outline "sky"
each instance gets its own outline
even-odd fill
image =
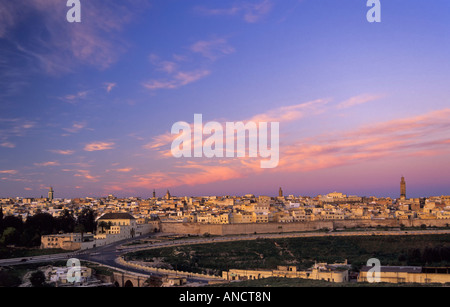
[[[111,0],[81,0],[81,22],[67,22],[67,0],[0,0],[0,197],[41,197],[52,185],[56,198],[97,197],[112,194],[119,197],[151,197],[153,190],[161,197],[168,191],[178,196],[235,195],[250,194],[276,196],[281,186],[285,195],[313,196],[338,191],[348,195],[388,197],[399,197],[401,175],[406,177],[407,197],[450,195],[450,18],[450,2],[446,0],[381,0],[381,22],[368,22],[366,15],[370,9],[365,0]],[[176,122],[194,123],[194,114],[202,114],[203,123],[252,122],[279,122],[279,162],[276,168],[260,168],[261,157],[174,158],[170,146],[177,136],[170,131]]]

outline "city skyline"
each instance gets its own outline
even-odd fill
[[[312,196],[338,191],[350,195],[399,198],[399,178],[406,177],[408,198],[449,195],[450,169],[450,104],[448,52],[450,48],[449,2],[440,0],[429,3],[382,1],[382,19],[380,23],[368,23],[366,1],[301,0],[195,1],[153,1],[147,0],[81,1],[81,23],[68,23],[66,1],[50,0],[0,2],[0,197],[40,197],[53,187],[55,198],[98,197],[112,194],[121,197],[151,197],[154,189],[160,197],[169,189],[173,195],[188,196],[217,195],[277,195],[280,186],[285,194]],[[280,154],[278,167],[261,170],[258,158],[174,158],[170,153],[172,124],[181,121],[191,123],[195,114],[202,114],[205,122],[278,122],[280,126]]]
[[[248,195],[253,195],[258,198],[259,196],[276,198],[277,197],[285,197],[289,198],[290,196],[297,197],[305,197],[314,198],[318,196],[323,196],[329,194],[333,194],[337,193],[342,196],[370,197],[385,198],[396,199],[401,202],[409,200],[406,193],[406,181],[404,176],[401,176],[399,195],[391,197],[392,196],[361,195],[348,195],[337,191],[324,193],[313,195],[301,195],[293,193],[286,195],[285,194],[282,187],[279,187],[278,194],[274,193],[269,193],[257,195],[250,193],[240,195],[236,194],[220,195],[208,195],[204,194],[200,195],[171,195],[169,189],[164,191],[160,190],[158,194],[154,188],[151,192],[151,195],[139,196],[135,195],[119,196],[120,199],[132,198],[151,199],[149,198],[164,199],[191,197],[245,197]],[[55,192],[52,186],[49,186],[47,193],[47,200],[52,201],[55,199],[80,198],[86,198],[82,196],[72,197],[54,197]],[[429,195],[431,196],[412,197],[409,199],[424,199],[430,197],[448,196],[446,195]],[[17,196],[20,198],[26,199],[31,198],[40,199],[44,198],[43,194],[39,197],[35,196]],[[99,195],[93,197],[95,198],[104,198],[112,196],[117,197],[117,195],[109,194],[108,196],[104,195]]]

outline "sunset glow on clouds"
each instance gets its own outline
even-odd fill
[[[64,1],[48,0],[20,0],[0,2],[0,197],[41,196],[50,185],[54,188],[56,197],[76,197],[109,195],[150,197],[154,188],[160,196],[168,189],[175,195],[275,195],[281,185],[286,194],[313,196],[338,190],[346,194],[371,195],[397,197],[400,176],[406,176],[409,195],[417,197],[435,194],[449,194],[450,168],[450,74],[448,63],[450,23],[446,14],[450,9],[448,1],[438,0],[423,6],[418,3],[398,4],[390,2],[383,3],[383,21],[377,25],[366,21],[367,6],[359,0],[344,1],[280,0],[210,1],[82,0],[82,23],[68,23],[65,19],[67,8]],[[261,169],[261,158],[173,158],[170,145],[177,136],[170,133],[172,125],[180,121],[193,124],[195,114],[203,114],[203,123],[216,122],[223,126],[228,122],[279,122],[280,159],[277,168]],[[224,145],[230,136],[224,135]]]

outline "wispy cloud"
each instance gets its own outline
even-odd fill
[[[71,127],[67,128],[62,128],[67,132],[72,133],[76,133],[83,129],[87,126],[86,122],[74,122]]]
[[[117,84],[115,83],[107,83],[103,84],[105,85],[107,93],[110,93],[115,86],[116,88]]]
[[[209,75],[211,71],[205,70],[197,70],[195,71],[191,71],[183,72],[185,71],[180,71],[174,74],[167,79],[163,80],[150,80],[143,83],[144,87],[150,90],[167,89],[176,89],[189,84],[197,81]]]
[[[15,148],[16,146],[16,145],[10,142],[2,142],[4,143],[0,143],[0,146],[6,148]]]
[[[78,101],[86,98],[89,92],[87,91],[81,91],[74,94],[69,94],[59,98],[59,99],[69,103],[74,103],[78,102]]]
[[[19,172],[16,170],[0,170],[0,174],[16,174]]]
[[[76,170],[76,173],[74,175],[75,177],[79,177],[90,181],[97,182],[99,180],[99,176],[93,176],[89,170]]]
[[[47,161],[49,162],[34,163],[34,165],[40,167],[54,166],[58,166],[61,164],[57,161]]]
[[[48,150],[51,152],[62,155],[70,155],[74,154],[75,151],[73,150]]]
[[[94,142],[85,145],[84,150],[89,152],[98,151],[109,150],[114,148],[115,144],[114,142]]]
[[[202,40],[197,42],[192,45],[189,49],[195,53],[198,53],[207,58],[214,61],[222,56],[231,54],[235,52],[235,48],[229,45],[226,39],[222,38],[218,38],[210,40]]]
[[[305,116],[310,115],[308,116],[319,114],[325,111],[325,106],[332,100],[328,99],[319,99],[315,100],[298,104],[286,106],[282,106],[268,111],[264,113],[258,114],[249,119],[248,121],[261,122],[275,122],[286,123],[294,121],[302,118]]]
[[[141,175],[134,176],[123,185],[129,189],[147,188],[151,187],[157,189],[184,186],[195,186],[215,182],[220,182],[244,177],[247,175],[238,167],[234,168],[234,167],[226,165],[195,163],[187,163],[186,165],[180,166],[178,171],[172,172],[153,172]]]
[[[51,74],[57,74],[71,71],[80,64],[93,66],[102,69],[109,67],[126,49],[126,41],[119,35],[125,26],[133,21],[133,17],[149,6],[147,1],[128,0],[120,2],[113,2],[103,3],[95,1],[83,2],[83,22],[75,24],[68,23],[65,19],[68,8],[58,0],[16,0],[18,1],[0,1],[0,38],[6,39],[12,42],[22,57],[31,63],[37,68]],[[32,27],[44,35],[36,35],[32,37],[23,37],[16,32],[19,28],[25,26]],[[27,23],[31,18],[35,18],[33,23]]]
[[[449,132],[450,128],[450,109],[442,109],[422,115],[405,118],[363,126],[346,132],[336,132],[298,140],[285,147],[282,153],[283,159],[280,160],[280,171],[308,171],[344,165],[356,164],[365,161],[377,159],[388,159],[398,157],[403,157],[446,154],[450,152],[449,146],[450,142]]]
[[[174,136],[169,132],[167,132],[167,133],[155,136],[150,143],[149,143],[145,145],[144,146],[145,149],[157,149],[166,146],[171,143],[174,139]]]
[[[115,169],[114,171],[122,173],[127,173],[132,171],[134,169],[132,168],[123,168],[119,169]]]
[[[174,163],[172,172],[155,172],[133,177],[135,181],[131,182],[130,186],[142,187],[146,186],[165,187],[200,184],[223,181],[235,178],[244,178],[248,176],[266,172],[281,173],[306,172],[341,166],[354,165],[371,161],[385,161],[393,158],[408,157],[430,157],[450,154],[450,109],[441,109],[421,115],[364,125],[345,131],[334,131],[307,137],[299,135],[292,139],[284,139],[280,152],[280,162],[277,168],[268,170],[261,169],[259,159],[198,159],[185,161],[181,164]],[[331,100],[319,99],[311,102],[277,108],[250,118],[252,120],[290,122],[312,115],[335,109],[334,105],[328,105]],[[162,157],[171,158],[170,145],[175,136],[166,133],[156,137],[144,148],[157,151]]]
[[[149,55],[149,61],[155,68],[155,72],[163,73],[164,75],[159,77],[150,79],[142,83],[142,86],[149,90],[172,89],[177,89],[203,79],[211,74],[210,63],[224,56],[234,53],[235,49],[231,46],[225,38],[215,38],[208,40],[200,40],[194,43],[187,48],[190,52],[186,55],[174,54],[170,60],[162,59],[157,55],[153,53]],[[196,68],[188,67],[187,62],[191,62],[194,54],[200,54],[202,60],[196,64]]]
[[[344,109],[352,107],[370,102],[378,100],[384,97],[384,95],[372,94],[363,94],[361,95],[352,97],[349,99],[338,104],[337,107],[339,109]]]
[[[15,140],[19,137],[23,137],[27,135],[29,131],[36,127],[36,122],[20,118],[0,118],[0,147],[9,148],[11,149],[16,147],[16,143]]]
[[[298,120],[306,116],[311,116],[323,113],[327,110],[327,105],[332,99],[319,99],[288,106],[283,106],[269,110],[263,113],[257,114],[246,119],[239,120],[245,123],[252,122],[258,123],[263,122],[269,123],[274,122],[285,124]],[[164,157],[168,158],[172,156],[170,145],[178,135],[174,135],[169,132],[167,132],[153,137],[152,141],[144,145],[144,148],[150,150],[155,150],[159,152],[160,157]],[[191,138],[191,147],[195,146],[193,141]],[[189,126],[193,132],[193,123]]]

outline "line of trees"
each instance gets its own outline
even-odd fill
[[[36,247],[41,245],[41,236],[44,235],[75,232],[80,233],[93,232],[96,230],[95,213],[91,208],[83,208],[77,218],[74,217],[73,213],[68,210],[63,210],[58,218],[46,213],[38,213],[27,218],[25,222],[20,217],[12,216],[4,216],[0,206],[0,246],[12,245],[24,247]]]
[[[405,262],[409,265],[429,265],[447,263],[445,264],[450,264],[450,246],[428,246],[422,249],[417,248],[409,249],[406,253],[402,253],[399,257],[399,261]]]

